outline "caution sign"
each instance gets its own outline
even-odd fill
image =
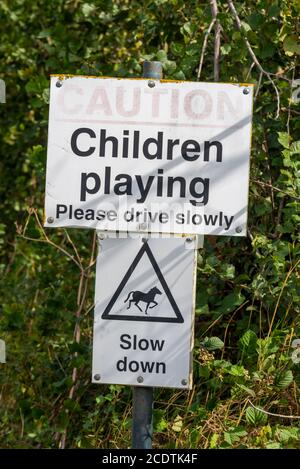
[[[253,86],[249,85],[210,83],[178,82],[87,77],[53,76],[51,80],[45,209],[45,225],[50,227],[69,226],[115,231],[209,234],[239,236],[246,235]]]
[[[95,314],[93,349],[93,382],[119,384],[183,388],[191,388],[191,356],[193,337],[194,288],[196,261],[195,239],[178,238],[164,239],[129,239],[106,239],[101,241],[96,271]]]

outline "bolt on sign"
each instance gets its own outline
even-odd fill
[[[196,236],[190,237],[176,237],[168,239],[141,238],[137,239],[108,239],[100,240],[96,271],[94,336],[93,343],[93,383],[103,383],[165,387],[190,389],[192,383],[191,358],[193,339],[194,298],[196,275]]]
[[[94,228],[100,230],[145,232],[206,234],[240,236],[246,235],[253,89],[252,85],[184,82],[173,82],[161,80],[104,78],[72,76],[52,76],[51,82],[45,211],[46,221],[45,226]]]

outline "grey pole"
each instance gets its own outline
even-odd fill
[[[132,435],[132,449],[152,449],[152,437],[153,427],[152,423],[153,417],[153,388],[149,387],[133,387],[133,412]],[[143,77],[148,78],[153,80],[162,78],[162,63],[155,61],[145,61],[143,64]]]
[[[153,388],[147,387],[133,387],[133,412],[132,435],[132,449],[152,449],[152,422],[153,400]]]

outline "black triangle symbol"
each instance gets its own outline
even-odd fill
[[[146,242],[142,246],[115,292],[102,315],[102,319],[120,320],[137,321],[159,322],[178,323],[183,323],[184,320],[180,311],[156,261],[148,243]],[[175,313],[175,317],[162,317],[127,315],[109,314],[116,301],[135,269],[144,254],[146,253],[151,263],[169,301]]]

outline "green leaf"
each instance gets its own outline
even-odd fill
[[[89,17],[94,11],[96,7],[95,6],[94,4],[88,3],[84,3],[82,6],[82,12],[85,17]]]
[[[202,343],[202,344],[206,349],[211,351],[214,350],[221,349],[224,347],[224,343],[220,338],[216,337],[209,337],[211,338],[206,337]]]
[[[238,383],[236,383],[237,386],[242,389],[249,395],[254,398],[255,398],[256,395],[254,391],[246,386],[242,384]]]
[[[241,21],[242,30],[246,33],[252,30],[251,29],[251,28],[249,24],[243,21]]]
[[[279,443],[277,442],[270,442],[272,443],[267,443],[266,445],[266,449],[280,449],[281,447]]]
[[[240,292],[236,291],[236,292],[231,293],[224,298],[218,310],[219,311],[225,314],[233,311],[236,307],[241,305],[245,299],[245,298]]]
[[[175,62],[173,61],[167,60],[163,63],[163,67],[166,72],[170,75],[171,74],[175,71],[177,67]]]
[[[183,34],[192,35],[193,31],[193,30],[192,26],[190,22],[186,22],[181,29],[181,31]]]
[[[158,61],[159,61],[163,63],[168,60],[167,55],[167,53],[163,50],[159,50],[157,53],[156,57]]]
[[[278,141],[284,148],[289,149],[289,134],[286,132],[278,132]]]
[[[228,55],[230,53],[231,49],[232,48],[230,44],[225,44],[221,46],[221,54],[224,55]]]
[[[300,154],[300,141],[296,141],[292,143],[290,148],[291,154]]]
[[[236,429],[225,432],[224,433],[224,440],[230,445],[232,445],[240,440],[242,437],[247,436],[248,432],[243,429]]]
[[[219,437],[218,433],[213,433],[212,437],[211,435],[210,444],[210,449],[213,449],[217,447],[217,444]]]
[[[250,349],[248,348],[255,350],[257,340],[257,336],[256,335],[252,330],[249,330],[245,332],[241,338],[240,337],[239,343],[242,349]]]
[[[37,94],[41,94],[45,91],[44,90],[49,88],[49,83],[45,76],[33,76],[28,82],[25,87],[26,91],[29,93]]]
[[[45,38],[50,36],[51,34],[50,30],[47,29],[45,30],[40,31],[40,33],[38,33],[36,37],[39,38]]]
[[[276,51],[276,49],[273,44],[268,43],[264,43],[261,48],[259,52],[259,56],[262,58],[272,57]]]
[[[222,272],[221,274],[223,279],[234,279],[235,275],[235,269],[234,265],[224,263],[222,266]]]
[[[262,14],[258,13],[253,13],[247,18],[248,20],[248,22],[252,29],[255,29],[259,27],[263,24],[264,20],[264,18]]]
[[[182,417],[178,415],[178,417],[177,415],[172,426],[172,430],[176,432],[181,432],[183,424],[183,422]]]
[[[168,426],[168,425],[167,421],[163,418],[157,423],[155,431],[158,432],[163,432]]]
[[[286,443],[290,440],[297,440],[299,437],[297,430],[298,429],[291,429],[283,428],[281,429],[277,429],[276,432],[276,436],[280,442],[285,443]]]
[[[291,55],[295,54],[295,53],[300,55],[300,44],[298,39],[296,35],[288,35],[290,36],[286,36],[283,42],[283,46],[284,50],[287,55]]]
[[[294,379],[293,374],[291,370],[287,370],[285,371],[279,375],[275,381],[276,386],[281,389],[285,389],[286,388],[292,383]]]
[[[267,415],[263,412],[259,410],[252,407],[253,406],[248,406],[246,410],[246,421],[250,424],[254,426],[257,425],[262,425],[266,423],[267,421]]]
[[[209,314],[209,308],[207,304],[206,304],[202,306],[200,306],[197,308],[196,308],[195,312],[197,315],[201,315],[201,314],[205,315]]]
[[[245,368],[241,365],[232,365],[228,370],[227,369],[228,373],[234,376],[241,377],[245,375]]]
[[[184,75],[183,71],[179,70],[179,71],[174,74],[173,73],[173,78],[176,80],[185,80],[186,78],[185,73]]]

